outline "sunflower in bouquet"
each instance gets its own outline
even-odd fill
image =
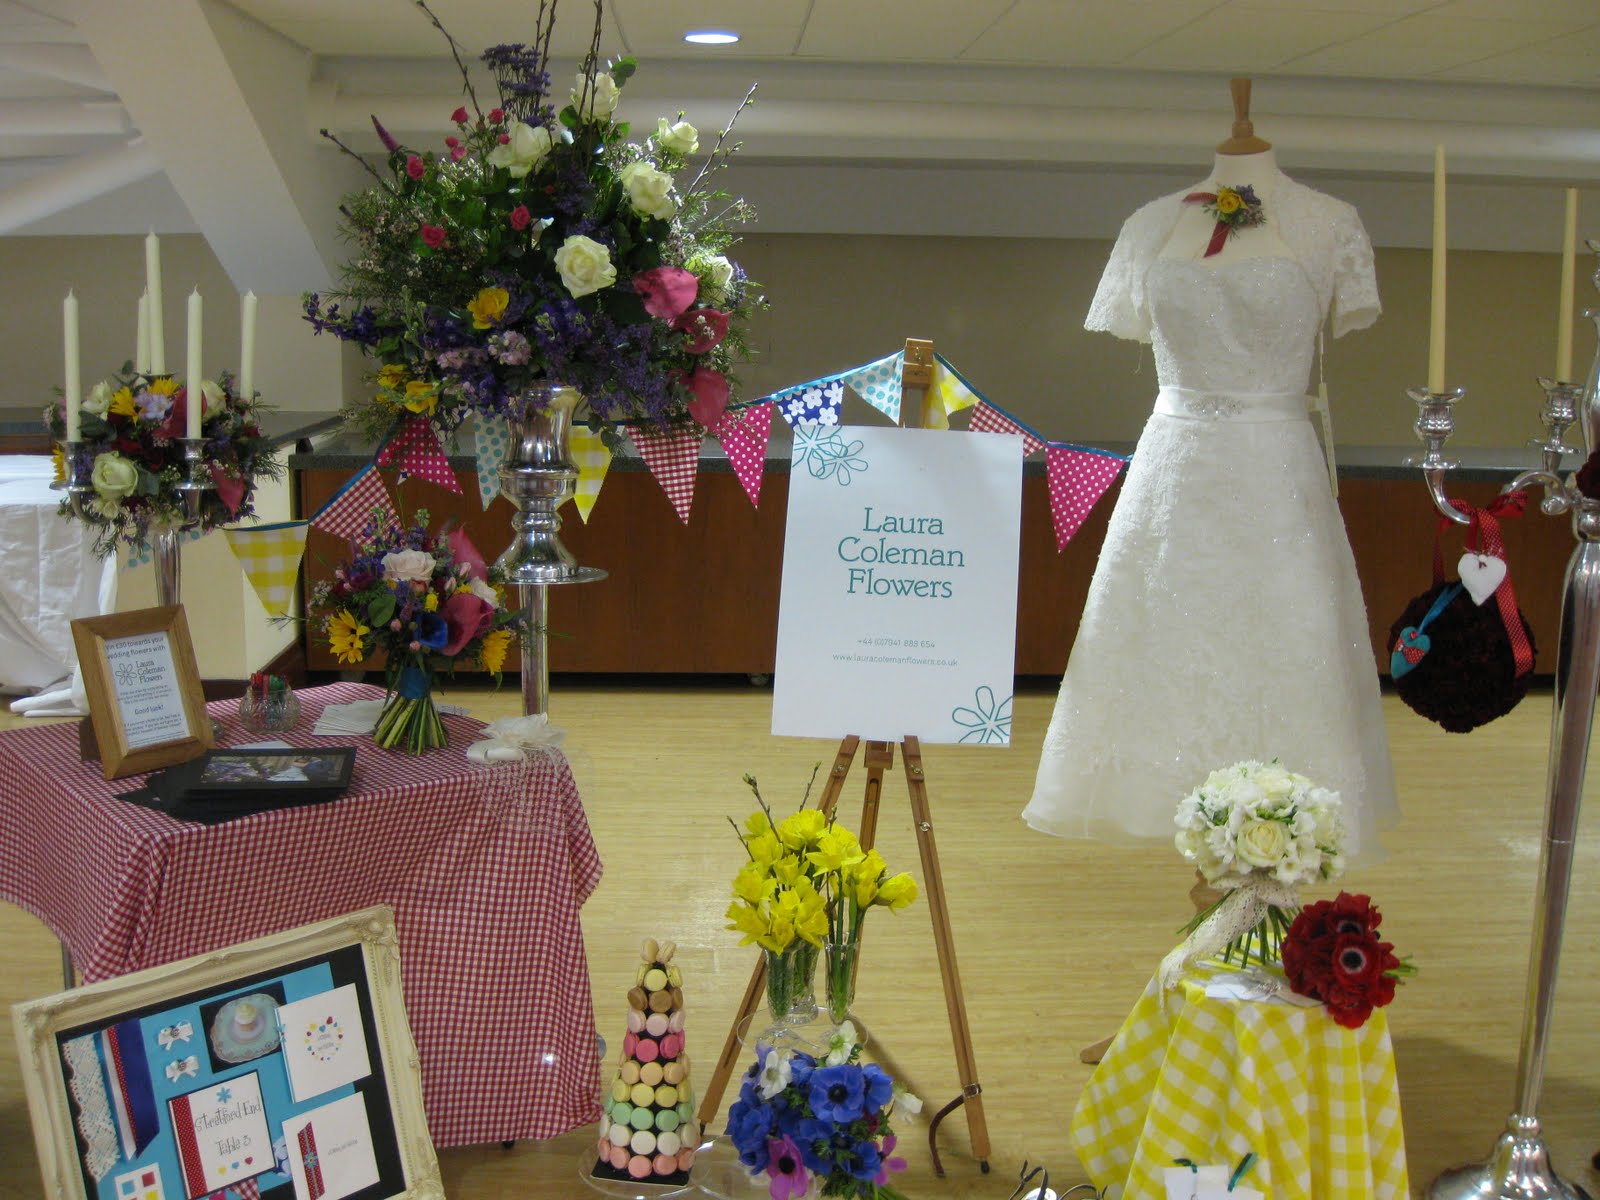
[[[388,697],[373,734],[379,745],[418,753],[447,743],[447,733],[433,700],[435,675],[460,665],[478,665],[498,680],[522,620],[520,609],[507,606],[506,581],[498,569],[487,564],[462,529],[449,527],[432,532],[425,509],[407,526],[379,510],[351,546],[351,556],[334,570],[332,579],[317,583],[312,596],[312,620],[339,662],[359,666],[378,654],[384,655]]]

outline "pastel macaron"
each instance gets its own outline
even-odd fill
[[[675,1107],[660,1110],[655,1113],[654,1125],[658,1132],[658,1138],[661,1131],[675,1131],[680,1127],[682,1121]]]
[[[630,1155],[626,1146],[612,1146],[609,1159],[610,1165],[614,1168],[621,1170],[626,1168]]]
[[[629,1099],[636,1109],[640,1107],[648,1107],[654,1102],[655,1089],[649,1085],[641,1082],[632,1087]]]
[[[658,1062],[648,1062],[638,1068],[638,1082],[654,1087],[662,1083],[664,1074],[663,1066]]]
[[[628,1146],[633,1131],[630,1126],[625,1123],[611,1125],[606,1139],[612,1147]]]
[[[676,1156],[664,1153],[658,1153],[652,1161],[652,1165],[655,1175],[666,1176],[674,1174],[678,1169],[679,1165]]]
[[[658,1039],[670,1031],[671,1020],[667,1015],[660,1013],[652,1013],[643,1021],[643,1031]],[[674,1014],[675,1018],[681,1014]]]
[[[647,1037],[637,1038],[636,1045],[628,1052],[642,1063],[655,1062],[662,1054],[662,1044]],[[669,1040],[680,1035],[668,1035]],[[674,1054],[667,1057],[675,1057]]]
[[[627,1162],[627,1171],[631,1178],[638,1179],[643,1179],[651,1175],[651,1160],[641,1155],[636,1155],[629,1158]]]
[[[672,1013],[667,1021],[668,1032],[681,1033],[685,1030],[685,1013],[681,1010],[677,1010]],[[631,1021],[629,1028],[632,1028]]]
[[[667,1062],[663,1069],[663,1081],[669,1084],[676,1085],[682,1082],[686,1074],[686,1069],[681,1060]]]
[[[678,1102],[678,1090],[674,1085],[663,1084],[654,1089],[653,1098],[653,1103],[660,1108],[673,1108]]]
[[[657,1144],[656,1135],[650,1130],[640,1130],[633,1133],[630,1142],[630,1147],[634,1154],[649,1155],[655,1152]]]
[[[679,1033],[669,1033],[659,1041],[658,1053],[663,1057],[670,1059],[676,1059],[683,1050],[684,1042],[684,1035]]]
[[[651,967],[646,973],[642,983],[643,987],[650,992],[659,991],[669,986],[667,973],[658,967]]]
[[[657,1134],[657,1148],[660,1153],[676,1155],[681,1147],[682,1143],[680,1136],[677,1132],[668,1130]]]
[[[627,1017],[627,1031],[636,1034],[645,1031],[647,1024],[646,1016],[640,1011],[630,1008]]]

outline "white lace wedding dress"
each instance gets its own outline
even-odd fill
[[[1264,211],[1288,256],[1189,261],[1161,255],[1180,213],[1182,192],[1148,204],[1124,223],[1085,326],[1152,343],[1161,391],[1134,455],[1105,539],[1047,737],[1026,822],[1047,833],[1117,842],[1171,840],[1176,803],[1213,769],[1244,759],[1277,759],[1344,797],[1350,861],[1381,858],[1375,831],[1397,814],[1377,678],[1353,559],[1308,414],[1306,391],[1319,327],[1330,312],[1334,336],[1371,324],[1379,311],[1370,244],[1353,208],[1280,176],[1262,196]]]

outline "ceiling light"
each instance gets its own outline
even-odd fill
[[[741,37],[736,33],[725,30],[695,30],[685,33],[684,41],[695,44],[714,45],[724,45],[739,42]]]

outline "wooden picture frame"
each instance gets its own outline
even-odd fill
[[[187,761],[199,756],[214,743],[194,653],[182,605],[173,605],[73,620],[72,633],[90,708],[91,722],[105,779],[117,778]]]
[[[307,1194],[360,1195],[365,1200],[443,1200],[442,1181],[422,1106],[419,1060],[402,1002],[399,954],[393,911],[382,905],[15,1006],[13,1012],[24,1086],[38,1149],[45,1200],[186,1200],[251,1182],[264,1200]],[[308,1168],[317,1170],[321,1190],[309,1187]],[[101,1095],[114,1113],[105,1124]]]

